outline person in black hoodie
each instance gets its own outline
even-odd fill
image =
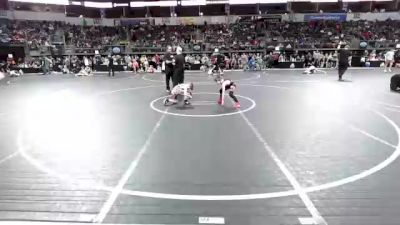
[[[112,76],[116,75],[114,73],[114,60],[112,56],[110,54],[108,57],[108,76],[111,76],[111,72],[112,72]]]
[[[174,88],[176,85],[184,83],[184,69],[185,59],[182,53],[182,48],[178,46],[176,50],[176,55],[174,58],[174,64],[173,83]]]
[[[225,64],[225,56],[218,51],[220,50],[216,48],[215,50],[214,48],[214,53],[212,55],[213,67],[214,65],[213,71],[217,71],[221,76],[223,75],[223,71]]]
[[[339,78],[338,81],[343,81],[343,78],[342,78],[344,74],[348,68],[349,64],[349,57],[351,56],[348,45],[345,45],[344,48],[341,48],[341,44],[339,44],[338,47],[339,51],[338,64],[338,74]]]

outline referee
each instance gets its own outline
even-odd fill
[[[166,85],[166,92],[170,92],[171,91],[170,86],[170,81],[171,79],[173,83],[173,75],[174,71],[173,60],[174,58],[172,54],[171,55],[172,49],[172,47],[168,45],[166,54],[164,56],[165,69]]]
[[[174,88],[176,85],[184,83],[184,71],[185,59],[182,53],[182,48],[178,46],[176,50],[176,54],[177,54],[174,58],[174,64],[173,83]]]
[[[338,66],[338,74],[339,78],[338,81],[343,81],[343,78],[342,78],[344,74],[347,70],[349,65],[349,58],[351,55],[348,49],[349,49],[349,46],[347,45],[344,46],[344,48],[341,48],[341,44],[339,43],[338,47],[339,51]]]

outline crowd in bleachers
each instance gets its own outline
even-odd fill
[[[375,47],[390,47],[382,45],[388,40],[392,41],[391,49],[400,39],[400,21],[378,21],[374,22],[360,21],[354,21],[341,23],[333,21],[313,21],[305,23],[283,22],[269,22],[257,20],[242,20],[235,23],[229,24],[210,25],[206,24],[199,26],[190,25],[182,26],[155,26],[147,25],[107,27],[101,26],[83,26],[71,25],[60,22],[30,21],[14,21],[0,25],[0,43],[25,44],[32,50],[38,50],[58,44],[91,50],[92,51],[82,50],[81,53],[93,53],[92,56],[54,57],[48,57],[52,65],[67,65],[69,71],[79,70],[83,65],[86,59],[94,69],[96,65],[107,64],[107,57],[93,56],[96,49],[103,53],[111,53],[103,46],[128,44],[129,48],[150,47],[162,48],[168,45],[175,46],[181,46],[185,50],[195,52],[199,50],[199,54],[186,54],[187,66],[201,64],[204,69],[209,63],[209,56],[201,55],[200,51],[208,51],[218,48],[222,50],[262,50],[258,53],[236,53],[226,54],[225,65],[226,69],[243,69],[250,58],[263,68],[272,66],[272,62],[302,62],[306,65],[312,62],[317,65],[325,67],[336,67],[337,54],[333,51],[322,53],[316,51],[302,52],[294,51],[290,53],[274,54],[270,51],[265,55],[264,49],[273,49],[330,48],[336,48],[339,41],[345,41],[350,45],[355,42],[357,48],[364,41],[371,41],[375,43]],[[135,64],[139,65],[137,71],[148,71],[151,65],[155,69],[161,66],[162,57],[155,54],[150,56],[132,54],[124,56],[115,55],[114,63],[124,66],[127,71],[133,69]],[[17,59],[12,65],[24,68],[37,68],[43,65],[43,58],[26,58],[25,60]],[[364,60],[381,60],[383,57],[382,53],[378,54],[374,51],[370,51],[364,54]]]
[[[193,25],[179,26],[153,26],[149,25],[105,27],[101,26],[80,26],[66,24],[62,22],[28,21],[14,21],[0,27],[1,32],[0,41],[4,43],[26,43],[33,49],[51,45],[55,42],[60,42],[80,48],[98,48],[102,45],[121,44],[129,44],[134,47],[164,47],[168,45],[178,45],[190,50],[209,50],[215,47],[234,49],[262,49],[273,43],[278,43],[285,46],[294,44],[298,47],[334,47],[338,41],[344,39],[350,42],[354,40],[377,41],[400,40],[400,21],[393,21],[389,20],[380,22],[354,21],[341,23],[333,21],[314,21],[306,23],[282,22],[267,22],[254,20],[238,22],[230,24],[191,26]]]

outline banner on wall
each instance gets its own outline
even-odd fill
[[[229,17],[228,15],[226,19],[227,23],[234,23],[238,20],[239,20],[240,17],[238,16],[234,16],[230,15]]]
[[[304,17],[304,21],[325,20],[329,20],[342,21],[346,21],[347,15],[346,13],[323,13],[321,14],[305,14]]]
[[[93,20],[93,24],[96,25],[102,25],[102,19],[100,18],[96,18],[94,19]]]
[[[170,17],[163,17],[161,20],[161,22],[164,26],[164,24],[167,25],[171,25],[171,22]]]
[[[124,20],[120,20],[120,25],[124,26],[135,25],[149,25],[149,20],[147,19],[122,19]]]
[[[278,22],[282,20],[282,15],[273,15],[263,14],[260,19],[267,21],[276,22]]]
[[[195,23],[195,18],[193,17],[182,17],[180,20],[180,24],[183,25],[194,25]]]
[[[380,21],[384,21],[389,19],[394,20],[400,20],[400,13],[398,12],[390,12],[386,13],[358,13],[360,14],[356,17],[354,14],[354,20],[359,20],[357,19],[364,20],[373,21],[377,20]]]
[[[224,24],[228,23],[228,20],[226,16],[214,16],[212,18],[211,16],[211,20],[210,23],[213,24]]]

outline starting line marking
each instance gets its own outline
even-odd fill
[[[169,95],[167,96],[163,96],[153,100],[150,104],[151,109],[160,113],[171,115],[173,116],[188,117],[206,118],[215,117],[228,116],[246,112],[251,110],[255,108],[256,104],[254,100],[248,97],[237,95],[236,96],[240,98],[245,99],[250,102],[251,102],[251,106],[245,109],[241,110],[237,110],[233,112],[228,113],[214,114],[191,114],[177,113],[169,112],[165,110],[162,110],[156,107],[155,104],[156,102],[161,100],[162,99],[169,97]],[[219,95],[219,93],[207,92],[198,92],[192,94],[197,95],[203,95],[201,94],[208,95]],[[165,107],[169,107],[171,106],[167,106]]]
[[[200,224],[225,224],[225,218],[223,217],[199,217],[198,222]]]

